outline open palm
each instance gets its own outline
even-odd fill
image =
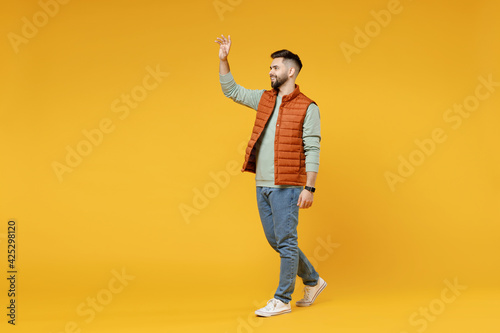
[[[230,50],[231,45],[231,41],[230,34],[227,39],[223,36],[225,35],[220,35],[223,37],[218,37],[216,41],[214,41],[220,45],[219,52],[219,56],[220,60],[227,60],[228,55]]]

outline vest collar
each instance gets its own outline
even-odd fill
[[[282,97],[282,102],[285,102],[293,99],[299,95],[300,94],[300,90],[299,85],[295,84],[295,89],[289,94]],[[272,94],[275,96],[277,96],[279,91],[276,89],[272,89]]]

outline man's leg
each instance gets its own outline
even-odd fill
[[[278,247],[278,243],[276,238],[275,227],[272,208],[270,199],[269,199],[272,189],[268,187],[257,187],[257,199],[259,212],[266,237],[269,243],[275,251],[279,252]],[[269,300],[266,306],[255,311],[255,315],[267,317],[288,313],[292,310],[288,300],[286,303],[276,297],[270,300]]]
[[[297,188],[271,188],[269,198],[274,225],[274,232],[277,249],[280,255],[281,260],[280,265],[280,278],[278,287],[274,297],[285,303],[289,303],[295,287],[295,282],[298,271],[299,261],[299,252],[297,236],[297,231],[299,207],[296,205],[302,188]]]
[[[319,277],[319,275],[313,266],[309,261],[302,251],[299,248],[299,260],[298,271],[297,275],[302,278],[304,285],[313,286],[317,284]]]
[[[257,199],[261,220],[267,240],[274,250],[280,253],[281,261],[279,285],[274,297],[265,307],[256,311],[258,316],[270,316],[290,312],[290,307],[289,303],[294,289],[296,275],[300,276],[306,286],[304,298],[297,302],[297,306],[310,306],[326,286],[326,282],[322,280],[308,259],[298,247],[297,242],[298,208],[296,204],[302,188],[280,188],[257,187]]]
[[[275,251],[279,253],[277,241],[276,240],[275,227],[270,199],[268,198],[273,188],[263,187],[257,187],[257,200],[259,212],[265,235],[268,242]],[[302,251],[298,248],[299,257],[298,270],[297,274],[303,281],[304,285],[315,286],[319,278],[319,275]],[[297,210],[297,220],[298,218],[298,207]]]
[[[279,286],[275,294],[275,298],[285,303],[289,303],[294,289],[296,276],[298,271],[299,261],[299,250],[297,244],[298,208],[296,204],[302,188],[283,188],[257,187],[257,201],[261,220],[265,235],[268,242],[275,251],[279,253],[281,258]],[[304,265],[307,268],[312,265]]]

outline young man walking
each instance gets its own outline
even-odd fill
[[[300,92],[299,86],[294,83],[302,67],[302,62],[297,55],[287,50],[276,51],[271,55],[272,61],[270,69],[271,90],[248,90],[236,84],[230,70],[228,59],[231,43],[230,35],[226,39],[223,35],[215,40],[219,45],[220,64],[219,69],[221,86],[225,96],[238,103],[257,110],[256,118],[250,141],[247,147],[242,171],[255,173],[258,209],[265,235],[270,245],[281,256],[279,284],[273,299],[269,300],[265,307],[255,311],[256,315],[267,317],[291,312],[290,304],[297,274],[305,285],[303,298],[296,302],[296,306],[310,306],[327,285],[314,268],[298,246],[297,231],[299,208],[310,208],[313,202],[316,178],[319,166],[320,138],[320,122],[319,109],[315,102]]]

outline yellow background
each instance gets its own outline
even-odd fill
[[[17,221],[17,326],[7,325],[7,280],[1,282],[2,332],[217,332],[327,332],[498,332],[500,227],[499,86],[456,130],[442,118],[446,111],[475,93],[481,76],[500,83],[500,4],[494,0],[402,0],[386,26],[373,33],[368,44],[346,58],[341,49],[342,42],[355,46],[356,27],[362,30],[375,19],[370,11],[386,10],[390,1],[306,1],[220,0],[218,14],[213,1],[87,1],[75,0],[59,5],[59,11],[15,52],[8,33],[22,34],[24,16],[30,21],[42,9],[36,0],[4,2],[1,17],[0,173],[1,273],[7,275],[6,235],[8,219]],[[269,89],[270,53],[286,47],[299,55],[305,65],[297,81],[303,92],[319,104],[322,123],[321,162],[314,205],[300,216],[298,243],[330,285],[311,309],[293,308],[292,314],[261,321],[252,312],[270,298],[278,282],[279,256],[267,245],[257,213],[253,175],[233,172],[243,161],[241,146],[249,137],[255,113],[223,97],[218,79],[218,45],[213,42],[219,34],[231,35],[233,42],[229,60],[236,81],[248,89]],[[400,155],[406,158],[418,148],[414,141],[429,139],[436,128],[441,128],[447,137],[406,180],[391,189],[385,177],[386,172],[397,173]],[[58,179],[52,163],[65,163],[67,145],[73,148],[86,139],[81,131],[97,129],[102,119],[110,119],[114,127],[79,165]],[[125,119],[113,111],[112,103],[142,84],[149,68],[169,73]],[[408,321],[413,313],[439,299],[446,282],[456,280],[468,288],[425,326]],[[106,290],[116,271],[135,277],[89,322],[77,310],[78,306]],[[293,302],[301,298],[302,284],[298,280]],[[209,192],[205,201],[197,193]],[[181,213],[189,206],[191,214]]]

